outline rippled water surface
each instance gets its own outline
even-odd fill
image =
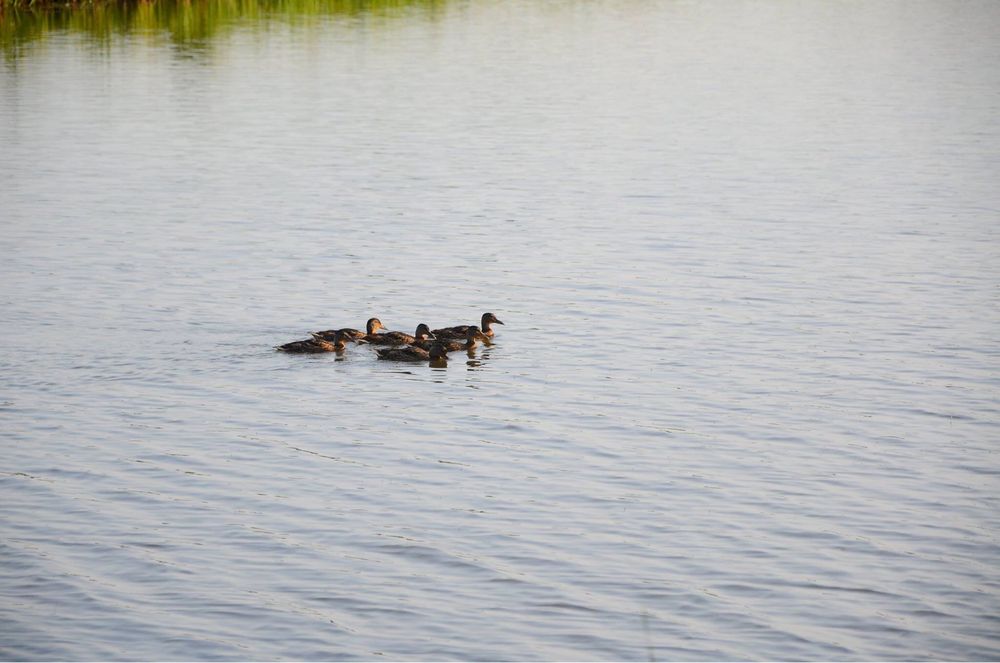
[[[1000,306],[1000,4],[992,2],[512,2],[459,0],[312,13],[265,11],[222,19],[194,36],[154,22],[90,30],[66,21],[19,34],[8,12],[0,76],[0,657],[8,659],[1000,659]],[[351,346],[344,356],[285,356],[272,346],[377,315],[391,330],[472,322],[489,309],[505,322],[491,347],[452,355],[447,368],[377,362],[371,349]]]

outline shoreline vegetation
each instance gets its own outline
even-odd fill
[[[404,8],[414,6],[430,6],[443,4],[443,0],[313,0],[304,3],[293,0],[255,0],[248,2],[237,0],[15,0],[0,0],[0,12],[15,10],[26,10],[47,11],[63,9],[130,7],[145,5],[194,5],[198,4],[251,5],[267,6],[272,5],[308,5],[325,8],[330,13],[358,13],[372,11]]]
[[[54,34],[77,33],[98,44],[106,44],[114,37],[138,33],[162,37],[179,46],[204,46],[209,40],[242,21],[273,17],[291,24],[303,24],[333,17],[388,18],[410,11],[433,13],[443,8],[448,0],[0,0],[0,48],[8,61],[18,60],[23,48]]]

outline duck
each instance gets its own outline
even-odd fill
[[[444,347],[446,352],[453,352],[463,350],[470,352],[474,350],[479,340],[487,341],[488,337],[482,332],[478,326],[473,325],[468,327],[465,333],[465,341],[449,340],[438,340],[430,339],[413,343],[418,347],[428,350],[436,343]]]
[[[433,337],[427,324],[419,323],[413,336],[402,332],[392,331],[381,334],[374,335],[375,341],[370,337],[365,339],[370,343],[381,345],[414,345],[427,340],[433,340]]]
[[[338,354],[342,354],[346,348],[348,343],[351,339],[351,335],[341,332],[334,336],[333,343],[334,349]],[[327,339],[320,338],[313,334],[313,340],[329,342]]]
[[[318,353],[333,352],[342,353],[345,349],[349,338],[346,334],[338,333],[332,342],[325,339],[315,334],[310,339],[292,342],[279,346],[276,349],[280,351],[292,353]]]
[[[459,340],[465,338],[468,328],[475,325],[460,325],[433,330],[432,333],[435,337],[444,340]],[[492,312],[485,312],[481,318],[481,332],[489,339],[493,338],[494,332],[491,326],[494,323],[504,325]]]
[[[356,343],[367,343],[375,345],[402,345],[407,342],[399,339],[402,337],[413,338],[401,332],[388,332],[380,334],[376,332],[380,329],[385,329],[384,324],[377,318],[370,318],[366,324],[366,333],[359,337],[360,330],[349,329],[339,330],[346,332],[354,339]]]
[[[411,345],[405,347],[397,348],[376,349],[378,359],[395,361],[416,362],[428,361],[439,363],[447,360],[447,352],[443,345],[438,343],[431,345],[429,350]]]
[[[366,323],[366,331],[351,328],[347,328],[332,330],[327,330],[313,333],[314,337],[319,336],[325,340],[334,341],[338,333],[344,333],[348,338],[357,342],[362,342],[369,336],[373,336],[378,329],[385,329],[379,318],[370,318]]]

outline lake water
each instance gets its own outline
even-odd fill
[[[135,5],[123,16],[87,9],[1,15],[0,93],[0,657],[7,659],[351,659],[820,660],[1000,659],[1000,2],[691,2],[458,0],[433,2],[235,4]],[[344,356],[285,356],[273,346],[377,315],[390,330],[473,322],[486,310],[504,320],[491,347],[453,355],[446,369],[377,361],[369,348],[351,346]]]

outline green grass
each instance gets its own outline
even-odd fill
[[[0,0],[0,46],[8,60],[17,60],[25,46],[45,40],[51,34],[79,33],[92,42],[107,43],[114,37],[137,34],[165,37],[176,44],[193,45],[203,44],[241,22],[272,18],[295,24],[307,23],[335,16],[363,16],[373,18],[386,18],[415,10],[432,12],[443,7],[447,0]]]

